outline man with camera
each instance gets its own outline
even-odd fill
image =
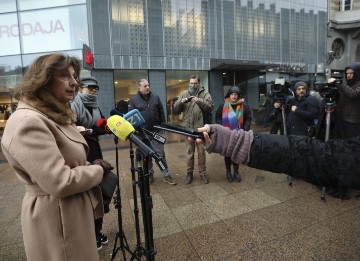
[[[358,136],[360,132],[360,62],[355,62],[345,68],[345,83],[334,78],[328,79],[328,85],[335,87],[332,89],[337,91],[338,101],[335,110],[335,119],[334,138],[345,139],[349,139]],[[330,188],[328,192],[331,196],[345,200],[350,198],[347,194],[347,188],[343,187],[338,187],[336,188]]]
[[[339,92],[339,99],[336,107],[335,116],[336,121],[335,124],[335,132],[336,138],[347,139],[357,136],[360,132],[360,62],[356,62],[351,64],[345,68],[345,83],[340,82],[335,85]],[[330,78],[328,81],[329,84],[336,82],[336,78]]]
[[[315,97],[311,96],[308,91],[306,83],[299,81],[294,86],[294,90],[295,94],[293,98],[287,98],[286,102],[287,117],[286,121],[286,125],[287,135],[297,135],[308,136],[308,127],[313,126],[315,121],[318,117],[319,111],[319,101]],[[278,102],[275,102],[274,105],[275,109],[279,109],[282,103]]]

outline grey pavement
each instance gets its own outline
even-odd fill
[[[343,201],[327,196],[326,202],[320,201],[320,190],[314,186],[299,180],[291,187],[287,184],[287,176],[254,169],[240,165],[240,174],[244,180],[240,183],[228,183],[225,177],[224,160],[222,156],[211,154],[207,155],[207,174],[210,180],[210,184],[202,184],[196,166],[192,185],[185,185],[186,169],[185,146],[183,137],[174,135],[168,137],[169,142],[166,146],[166,154],[172,175],[178,183],[175,187],[164,183],[156,165],[154,183],[149,186],[153,204],[152,215],[154,236],[155,260],[288,260],[360,260],[360,200],[354,197],[359,191],[350,191],[351,200]],[[24,194],[24,188],[2,156],[0,163],[0,228],[2,232],[0,243],[0,260],[25,260],[20,221],[21,202]],[[130,169],[130,151],[127,142],[118,142],[121,206],[120,211],[111,204],[111,212],[105,215],[103,231],[109,238],[110,242],[99,252],[100,260],[110,260],[119,226],[118,215],[121,211],[122,229],[129,249],[133,252],[136,248],[136,233],[134,219],[134,202],[132,181]],[[115,144],[112,138],[101,139],[105,159],[115,165]],[[137,189],[142,249],[145,249],[139,189]],[[132,260],[129,252],[119,250],[114,260]],[[260,132],[265,130],[254,125],[254,131]],[[146,260],[145,256],[141,256],[138,260]],[[119,239],[115,247],[120,247]]]

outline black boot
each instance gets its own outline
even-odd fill
[[[225,161],[226,171],[226,177],[229,183],[232,183],[233,182],[233,178],[231,172],[231,159],[227,157],[224,157]]]
[[[234,163],[233,164],[234,174],[234,178],[235,178],[237,182],[241,182],[242,179],[241,178],[238,171],[239,167],[239,165]]]
[[[186,184],[188,184],[192,183],[193,179],[193,172],[188,172],[187,175],[186,180]]]

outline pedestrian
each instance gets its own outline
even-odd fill
[[[76,126],[84,126],[87,130],[83,135],[89,147],[89,152],[87,156],[87,161],[92,162],[97,159],[103,159],[102,152],[99,141],[99,136],[106,134],[102,129],[97,126],[97,121],[103,117],[99,107],[98,99],[96,95],[100,88],[97,79],[93,77],[81,77],[78,91],[79,90],[74,99],[71,103],[71,107],[77,116]],[[98,252],[102,249],[102,245],[109,243],[108,237],[102,233],[103,217],[95,220],[95,228]],[[108,213],[110,210],[109,206],[111,201],[111,197],[107,199],[103,193],[104,205],[104,212]]]
[[[177,100],[174,105],[174,110],[180,113],[181,112],[183,113],[183,117],[181,125],[186,128],[196,129],[204,125],[204,112],[211,112],[214,106],[212,100],[210,93],[206,91],[204,87],[200,87],[200,78],[196,75],[191,75],[189,81],[189,86],[187,90],[181,92]],[[199,172],[202,182],[206,184],[209,183],[209,179],[206,174],[206,156],[205,151],[203,147],[187,140],[186,141],[187,172],[186,183],[188,184],[192,183],[193,179],[194,166],[194,162],[195,146],[198,154],[198,164]]]
[[[137,81],[138,93],[129,99],[129,110],[138,109],[145,121],[144,128],[149,131],[155,133],[156,131],[154,128],[155,125],[161,125],[162,123],[166,123],[165,112],[161,101],[158,95],[151,91],[149,83],[147,79],[141,79]],[[163,159],[165,167],[165,170],[161,170],[163,179],[163,182],[167,183],[171,185],[176,185],[177,183],[172,177],[166,161],[166,157],[164,148],[164,144],[161,143],[148,137],[144,137],[143,140],[146,144],[152,147],[157,155]],[[149,173],[149,182],[152,183],[154,174],[152,162],[150,160]],[[136,152],[136,157],[138,164],[141,162],[142,158],[141,152],[138,149]]]
[[[250,130],[252,117],[251,115],[252,113],[250,108],[246,101],[242,101],[240,88],[238,86],[234,86],[229,88],[225,96],[224,103],[220,104],[216,111],[215,118],[215,122],[228,128],[232,130],[236,130],[243,129],[247,131]],[[229,183],[233,182],[234,178],[237,182],[241,182],[241,177],[239,174],[239,164],[232,162],[230,157],[225,156],[224,158],[226,170],[226,177]],[[232,176],[231,169],[232,165],[234,171]]]

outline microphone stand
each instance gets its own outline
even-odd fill
[[[113,249],[111,256],[111,260],[114,260],[119,250],[122,252],[123,260],[127,260],[126,259],[125,251],[127,251],[133,256],[136,254],[130,250],[125,234],[123,230],[122,216],[121,207],[122,209],[121,202],[120,184],[119,167],[118,145],[118,137],[114,136],[114,140],[116,148],[115,150],[116,154],[116,173],[118,177],[118,182],[116,191],[116,195],[114,197],[114,203],[115,207],[118,211],[118,231],[116,234],[116,236]],[[117,241],[119,240],[120,245],[117,248]]]

